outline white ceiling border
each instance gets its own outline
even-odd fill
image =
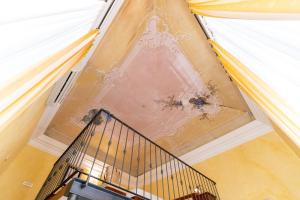
[[[61,104],[50,104],[48,103],[44,112],[35,129],[29,142],[28,143],[33,146],[41,150],[49,153],[56,156],[60,156],[64,151],[67,147],[66,145],[45,135],[44,134],[46,130],[53,118],[57,112]],[[115,1],[105,19],[101,27],[100,33],[96,36],[94,44],[86,55],[71,71],[76,71],[80,72],[87,64],[109,27],[115,16],[116,16],[124,1],[125,0],[115,0]],[[99,18],[94,22],[93,28],[96,28],[104,16],[104,14],[99,14]],[[112,0],[110,0],[106,6],[108,7]]]
[[[256,138],[271,132],[273,130],[272,127],[258,120],[253,121],[218,138],[193,150],[184,155],[179,157],[181,159],[190,165],[193,165],[205,160],[222,153],[252,140],[256,139]]]
[[[267,133],[272,131],[271,126],[264,120],[257,119],[261,118],[265,119],[265,116],[261,117],[258,117],[258,114],[255,114],[255,120],[216,139],[180,157],[184,161],[191,165],[195,164],[233,148],[239,145],[254,139]],[[67,147],[66,145],[45,135],[44,134],[48,126],[55,115],[61,104],[56,105],[48,105],[35,130],[32,137],[29,142],[29,144],[43,151],[51,154],[56,156],[60,156],[64,152]],[[73,70],[77,71],[81,71],[83,67],[85,67],[88,61],[96,49],[101,40],[109,27],[109,26],[121,7],[124,1],[125,0],[116,0],[106,19],[102,25],[100,33],[97,37],[92,48],[85,57]],[[258,113],[263,116],[262,112],[249,98],[245,97],[246,95],[242,93],[242,94],[246,101],[252,112]]]

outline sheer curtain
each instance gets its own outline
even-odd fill
[[[102,1],[94,0],[29,0],[25,1],[11,0],[9,1],[0,1],[0,131],[4,129],[34,102],[47,91],[63,76],[79,63],[89,50],[99,32],[94,26],[96,20],[102,14],[102,10],[107,8],[106,3]]]
[[[300,21],[293,20],[293,21],[248,20],[228,19],[213,18],[209,17],[203,17],[206,25],[214,40],[235,57],[253,72],[275,91],[278,95],[282,97],[287,105],[299,116],[300,110],[300,26]]]
[[[187,1],[192,12],[196,14],[204,16],[224,18],[239,19],[287,19],[300,19],[300,0],[185,0]]]
[[[69,45],[90,31],[97,17],[106,4],[104,1],[94,0],[28,0],[24,1],[18,0],[10,0],[8,1],[1,1],[0,6],[0,88],[8,83],[14,78],[30,68],[35,64],[48,57],[58,51]]]

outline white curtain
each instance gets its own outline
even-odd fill
[[[0,88],[8,81],[44,59],[67,46],[90,31],[97,17],[106,6],[105,1],[95,0],[10,0],[0,1]]]
[[[225,49],[234,56],[259,77],[284,99],[289,106],[298,114],[300,113],[300,21],[292,20],[294,21],[249,20],[227,19],[204,17],[204,21],[208,30],[211,34],[213,40],[217,42]]]

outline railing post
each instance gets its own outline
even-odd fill
[[[92,178],[103,183],[109,184],[113,187],[144,199],[149,199],[149,196],[146,197],[146,192],[150,192],[150,200],[156,195],[156,200],[160,198],[170,200],[189,196],[193,195],[195,199],[211,200],[210,194],[216,200],[220,200],[217,190],[215,182],[184,162],[131,127],[102,108],[84,128],[67,149],[54,164],[52,169],[37,196],[37,200],[44,200],[66,184],[76,176],[83,178],[82,176],[87,176],[87,180],[82,180],[83,186],[89,186],[90,180]],[[114,182],[113,175],[121,164],[121,171],[119,179]],[[112,166],[112,171],[109,177],[103,178],[106,166]],[[103,161],[103,166],[100,166],[99,175],[92,174],[99,161]],[[128,185],[122,183],[124,172],[128,172]],[[83,166],[87,166],[86,164],[88,157],[92,157],[88,163],[88,172],[83,171]],[[101,132],[96,136],[96,129],[97,125],[101,125]],[[150,189],[146,188],[147,183],[150,185]],[[119,130],[116,130],[117,125],[120,124]],[[75,195],[69,198],[76,198]],[[130,180],[135,178],[135,182]],[[138,192],[141,188],[142,193]],[[105,146],[107,140],[109,143]],[[121,151],[122,155],[118,152]]]

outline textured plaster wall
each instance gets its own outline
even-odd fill
[[[296,155],[282,140],[277,134],[273,132],[247,143],[209,159],[195,166],[198,169],[209,177],[216,181],[221,199],[224,200],[296,200],[300,199],[300,159]]]
[[[216,181],[221,200],[300,200],[300,159],[275,132],[273,132],[253,140],[233,149],[211,158],[196,165],[194,167],[215,181]],[[158,181],[160,190],[158,196],[162,197],[162,186],[161,181]],[[146,191],[150,192],[150,185],[146,186]],[[156,188],[155,182],[151,188]],[[166,187],[164,191],[168,191]]]
[[[41,96],[37,98],[35,102],[30,106],[7,126],[4,130],[0,132],[0,199],[7,200],[32,200],[34,198],[52,165],[56,158],[27,145],[26,145],[32,134],[39,120],[45,109],[48,96],[51,89],[44,92]],[[33,182],[33,188],[28,188],[23,186],[22,183],[25,179]]]
[[[4,171],[0,176],[0,199],[7,200],[30,200],[34,199],[40,188],[47,176],[57,158],[47,153],[41,151],[27,144],[19,153],[16,157]],[[26,187],[22,185],[23,181],[29,181],[33,183],[33,188]]]
[[[44,94],[37,98],[37,100],[7,126],[4,130],[0,132],[0,175],[5,170],[19,152],[26,144],[31,136],[39,120],[45,109],[46,105],[47,97],[48,99],[50,89],[44,93]]]

